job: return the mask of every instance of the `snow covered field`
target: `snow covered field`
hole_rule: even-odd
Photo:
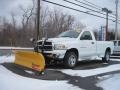
[[[15,47],[0,47],[0,50],[33,50],[33,48],[27,48]]]
[[[37,90],[82,90],[82,88],[80,88],[71,84],[69,84],[67,80],[60,81],[56,80],[50,81],[51,80],[46,81],[48,80],[42,80],[29,78],[21,76],[10,71],[4,67],[5,66],[0,65],[0,90],[34,90],[32,89]],[[80,70],[64,69],[56,69],[62,72],[63,73],[67,74],[71,76],[79,76],[84,78],[87,77],[100,74],[114,71],[120,70],[120,64],[116,64],[112,65],[105,67],[98,68],[94,69],[84,70]],[[98,83],[96,83],[96,86],[101,87],[105,90],[119,90],[120,86],[119,84],[120,80],[120,74],[115,74],[113,75],[109,75],[98,77]],[[14,56],[0,56],[0,62],[1,64],[5,62],[14,62]],[[119,59],[114,59],[117,61],[119,61]]]
[[[83,90],[77,87],[78,86],[74,86],[71,84],[66,83],[69,81],[56,81],[58,80],[53,81],[41,80],[34,79],[23,77],[13,73],[12,72],[8,70],[4,67],[1,65],[0,66],[0,90]],[[0,63],[11,62],[15,61],[14,60],[14,56],[1,56],[0,59]]]
[[[17,75],[9,71],[5,68],[2,66],[0,66],[0,90],[80,90],[79,88],[70,84],[67,84],[67,81],[50,81],[40,80],[28,78]]]
[[[102,87],[104,90],[120,90],[120,74],[115,74],[115,75],[108,75],[108,76],[104,76],[99,79],[103,81],[98,82],[97,86]],[[107,79],[105,79],[106,77]],[[104,80],[105,79],[105,80]]]
[[[120,70],[120,64],[115,64],[117,65],[112,65],[107,67],[101,68],[92,69],[88,70],[70,70],[72,69],[68,70],[64,69],[65,70],[61,70],[61,72],[65,73],[72,76],[78,76],[85,77],[92,76],[105,73],[115,71]]]
[[[15,74],[8,70],[4,67],[1,65],[0,66],[0,90],[83,90],[77,87],[72,85],[73,84],[68,84],[67,81],[56,81],[58,80],[53,81],[41,80],[34,79],[23,77],[19,75]],[[14,60],[14,56],[1,56],[0,59],[0,63],[9,62],[13,62]]]
[[[10,62],[14,62],[15,58],[12,54],[11,56],[0,56],[0,63]]]

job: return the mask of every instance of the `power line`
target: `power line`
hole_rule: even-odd
[[[99,8],[103,8],[99,6],[90,2],[86,0],[83,0],[86,2]]]
[[[75,3],[67,0],[62,0],[64,1],[77,6],[87,9],[100,14],[105,15],[107,15],[103,13],[92,9],[86,7]],[[110,16],[108,16],[114,18],[116,17]]]
[[[75,1],[88,6],[96,9],[101,11],[101,8],[99,8],[95,6],[82,2],[78,0],[75,0]]]
[[[98,10],[100,10],[100,11],[93,10],[93,9],[90,11],[97,12],[97,13],[103,14],[103,15],[107,15],[101,12],[102,11],[102,8],[101,9],[100,8]],[[115,17],[117,15],[113,14],[113,13],[109,14],[109,17],[114,18],[115,19],[116,17]],[[82,4],[84,4],[84,5],[90,5],[82,2],[78,0],[74,0]],[[74,3],[67,0],[62,0],[67,2],[76,5],[76,3]],[[87,9],[87,7],[83,6],[83,9],[84,7]],[[79,5],[79,4],[77,6],[79,5],[81,7],[82,5]],[[95,6],[92,6],[92,7],[95,7]],[[89,10],[90,8],[88,8],[88,10]],[[95,5],[94,3],[93,5]],[[91,5],[89,7],[91,7]],[[119,19],[118,21],[120,21]],[[96,9],[96,8],[93,8]],[[96,5],[97,6],[97,5]],[[89,12],[89,11],[88,11]],[[111,16],[112,15],[112,16]]]
[[[92,16],[98,17],[104,19],[106,19],[106,18],[98,15],[87,12],[73,8],[63,5],[53,2],[46,0],[42,0],[42,1],[53,4],[59,6],[72,10],[79,12],[80,12],[91,15]],[[114,22],[116,20],[111,19],[107,19],[113,21]],[[120,24],[120,23],[119,22],[119,24]]]
[[[99,9],[102,9],[102,7],[90,2],[86,0],[84,0],[85,2]],[[115,16],[116,15],[112,13],[111,15]],[[78,0],[74,0],[79,2],[81,1]]]

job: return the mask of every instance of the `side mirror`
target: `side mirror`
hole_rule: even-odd
[[[30,38],[30,40],[33,44],[35,41],[35,39],[34,38]]]

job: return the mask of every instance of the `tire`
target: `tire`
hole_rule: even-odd
[[[110,60],[110,51],[108,50],[106,50],[105,55],[102,59],[103,62],[108,63]]]
[[[64,59],[64,64],[66,68],[74,68],[75,67],[77,63],[77,59],[78,59],[76,54],[73,52],[67,52]]]

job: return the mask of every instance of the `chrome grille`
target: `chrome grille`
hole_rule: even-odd
[[[47,51],[52,51],[52,42],[48,41],[40,41],[37,43],[40,50]],[[43,43],[44,43],[44,44],[43,45]]]

